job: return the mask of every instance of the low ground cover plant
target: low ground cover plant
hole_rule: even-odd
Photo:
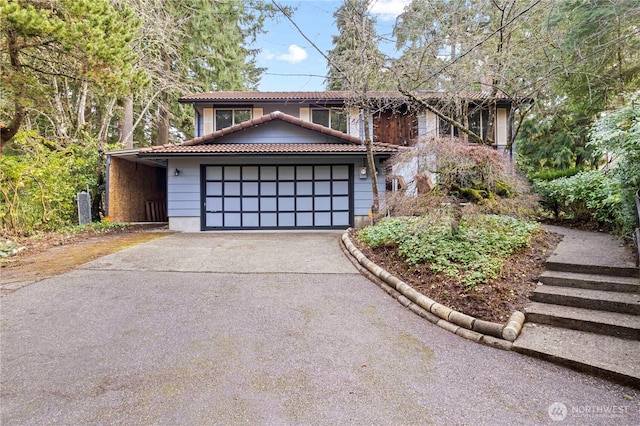
[[[451,207],[445,206],[418,217],[401,217],[385,218],[373,226],[360,230],[357,235],[360,241],[372,248],[384,246],[393,247],[409,266],[427,264],[431,270],[452,277],[456,277],[470,289],[500,276],[505,260],[518,250],[528,246],[532,235],[538,231],[540,226],[535,222],[507,216],[484,214],[466,214],[457,222]]]

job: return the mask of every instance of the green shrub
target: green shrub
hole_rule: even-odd
[[[77,218],[76,193],[95,186],[97,165],[97,150],[85,149],[79,144],[73,144],[63,149],[58,149],[55,144],[37,136],[35,132],[21,132],[13,138],[11,149],[16,153],[12,155],[4,154],[0,163],[0,232],[7,235],[28,235],[38,230],[53,230],[73,223]]]
[[[591,128],[590,141],[590,146],[594,147],[608,162],[606,166],[610,171],[613,177],[619,182],[622,198],[617,215],[621,223],[621,233],[631,232],[634,227],[635,214],[634,195],[640,188],[640,93],[627,94],[625,105],[601,117]]]
[[[548,181],[564,177],[570,177],[575,175],[582,171],[582,169],[575,167],[565,169],[550,169],[537,172],[529,175],[529,179],[533,181]]]
[[[532,234],[539,228],[539,224],[506,216],[488,215],[468,215],[462,217],[456,232],[452,232],[452,219],[450,209],[443,209],[421,217],[404,217],[384,219],[374,226],[359,230],[358,237],[361,241],[372,247],[383,245],[397,246],[398,252],[409,265],[427,264],[431,270],[453,277],[460,277],[461,281],[472,288],[491,279],[497,278],[500,274],[505,260],[519,249],[528,246]]]
[[[622,196],[621,187],[618,181],[601,171],[586,171],[573,176],[561,178],[549,181],[542,181],[534,182],[533,188],[540,196],[543,204],[553,212],[556,218],[562,218],[593,222],[603,225],[607,224],[615,228],[623,227],[625,220],[621,210]]]

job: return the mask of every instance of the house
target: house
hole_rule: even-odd
[[[379,193],[384,195],[388,159],[404,146],[412,146],[421,136],[456,135],[430,111],[411,110],[396,92],[369,92],[371,116],[364,117],[361,109],[354,106],[352,92],[212,92],[184,96],[179,102],[193,105],[195,138],[179,144],[110,152],[107,157],[107,214],[114,221],[168,221],[171,230],[190,232],[216,230],[259,229],[344,229],[351,226],[361,226],[367,222],[372,203],[371,173],[377,173]],[[509,101],[505,99],[496,104],[496,141],[499,148],[507,145]],[[468,97],[467,105],[475,105],[468,122],[481,132],[486,123],[482,94]],[[368,170],[364,143],[365,125],[372,129],[376,170]],[[423,95],[431,102],[440,102],[445,98],[440,92]]]

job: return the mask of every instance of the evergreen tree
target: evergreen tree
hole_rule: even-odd
[[[384,90],[392,87],[393,81],[385,77],[387,68],[385,58],[378,47],[380,41],[375,28],[376,20],[367,13],[372,1],[364,0],[347,0],[335,11],[334,16],[339,35],[332,37],[333,48],[328,53],[328,64],[327,89],[332,90],[352,90],[356,87],[366,82],[368,90]]]
[[[50,1],[0,0],[0,69],[2,77],[1,95],[2,109],[0,113],[0,156],[5,145],[23,125],[28,115],[34,118],[33,122],[44,121],[41,126],[59,139],[78,137],[79,132],[91,131],[90,125],[86,123],[85,115],[86,103],[89,91],[102,95],[106,93],[121,93],[134,82],[143,80],[143,73],[136,72],[133,66],[135,55],[129,44],[135,32],[138,22],[128,7],[117,8],[111,6],[108,0],[68,0]]]
[[[637,24],[640,20],[640,6],[632,0],[591,0],[587,1],[565,0],[558,3],[556,8],[551,10],[549,31],[555,32],[557,41],[547,53],[555,68],[549,75],[549,91],[537,100],[537,112],[525,124],[525,131],[517,141],[518,149],[526,166],[533,169],[543,168],[564,169],[572,167],[596,167],[599,158],[589,143],[589,128],[603,110],[620,102],[623,93],[640,89],[640,35]]]

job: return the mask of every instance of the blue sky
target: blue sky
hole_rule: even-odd
[[[267,69],[258,87],[260,91],[320,91],[325,90],[323,77],[312,77],[312,75],[326,76],[327,71],[326,60],[298,31],[285,17],[267,22],[265,26],[266,33],[259,35],[254,47],[261,49],[257,65]],[[343,2],[342,0],[319,0],[297,1],[277,0],[278,4],[297,8],[292,18],[298,26],[315,45],[325,53],[332,48],[332,37],[338,33],[334,20],[333,14]],[[390,36],[396,17],[410,1],[408,0],[378,0],[372,5],[371,13],[376,17],[378,34]]]

